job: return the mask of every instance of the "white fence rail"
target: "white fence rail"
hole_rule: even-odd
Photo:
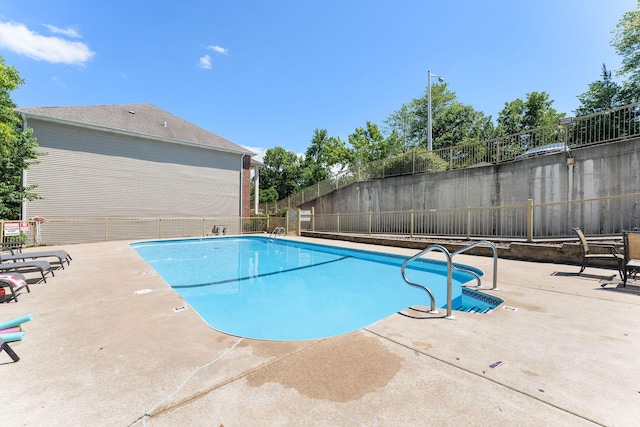
[[[408,211],[324,214],[313,215],[310,230],[321,232],[344,233],[375,235],[399,235],[411,237],[427,236],[531,241],[538,240],[574,238],[573,227],[579,227],[589,236],[611,236],[620,235],[623,230],[632,230],[640,228],[640,193],[620,196],[534,205],[533,199],[522,205],[490,207],[471,207],[452,209],[433,209],[421,211],[415,210]]]
[[[287,218],[275,217],[231,217],[199,218],[95,218],[57,219],[47,220],[40,224],[32,220],[26,221],[0,221],[0,227],[3,231],[2,241],[4,246],[8,246],[12,243],[22,243],[28,246],[90,243],[123,240],[136,240],[210,236],[217,235],[232,235],[270,232],[275,226],[284,226]],[[16,235],[14,230],[19,226],[20,232]]]
[[[317,214],[307,211],[290,210],[285,217],[264,216],[255,217],[175,218],[94,218],[49,220],[39,224],[34,221],[0,221],[3,232],[2,244],[22,243],[26,245],[59,245],[124,240],[133,240],[269,233],[276,227],[284,227],[288,234],[299,234],[300,229],[320,232],[419,237],[434,237],[479,238],[490,240],[511,240],[530,241],[574,238],[573,227],[580,227],[587,236],[619,236],[623,230],[634,230],[640,228],[640,193],[628,195],[535,205],[532,199],[521,205],[489,207],[475,207],[384,212]]]

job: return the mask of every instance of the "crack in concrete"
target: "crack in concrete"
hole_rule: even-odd
[[[130,424],[130,427],[133,427],[142,421],[142,426],[147,426],[146,420],[152,416],[155,410],[165,403],[169,401],[188,384],[191,379],[200,371],[207,368],[221,359],[238,346],[243,340],[243,338],[239,338],[236,342],[217,357],[203,365],[197,367],[178,385],[174,391],[160,401],[140,417]],[[159,411],[161,412],[167,411],[165,410]],[[197,396],[193,397],[197,399]]]
[[[128,426],[133,427],[139,426],[140,421],[142,427],[147,427],[147,421],[148,419],[190,403],[198,399],[214,390],[224,386],[254,373],[259,370],[292,356],[324,340],[312,341],[294,351],[274,360],[271,360],[248,371],[232,377],[227,380],[215,385],[215,387],[208,389],[170,407],[165,408],[156,413],[153,412],[163,403],[167,401],[184,387],[191,378],[200,370],[209,366],[219,360],[242,342],[244,338],[240,338],[237,342],[218,357],[210,362],[195,369],[172,394],[157,404],[143,415]]]
[[[362,328],[365,330],[381,338],[431,358],[440,362],[461,370],[473,375],[494,383],[500,386],[538,401],[546,405],[548,405],[561,411],[567,413],[596,425],[604,427],[606,425],[602,423],[548,401],[543,400],[539,397],[518,389],[496,380],[488,377],[456,364],[423,351],[413,348],[408,345],[398,341],[367,328]]]

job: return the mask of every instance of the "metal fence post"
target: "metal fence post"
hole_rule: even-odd
[[[416,174],[415,167],[415,153],[412,153],[412,175],[414,175]]]
[[[411,215],[410,220],[410,235],[413,239],[414,233],[414,211],[415,210],[411,209],[410,214]]]
[[[311,231],[315,231],[315,208],[313,205],[311,208],[311,217],[310,221]]]
[[[368,235],[371,236],[372,232],[372,211],[369,211],[368,216]]]
[[[450,169],[453,169],[453,147],[450,147],[449,151],[450,151],[449,155],[450,159]]]
[[[469,206],[467,206],[467,230],[466,237],[467,235],[467,240],[470,240],[471,230],[471,207]]]
[[[528,199],[527,202],[527,219],[526,217],[527,225],[527,241],[532,243],[533,239],[533,199]]]
[[[41,243],[40,238],[38,231],[38,227],[41,225],[38,222],[34,221],[33,222],[29,221],[29,228],[31,229],[32,225],[35,230],[36,230],[32,237],[33,241],[32,242],[33,246],[37,246]]]
[[[288,235],[289,225],[290,216],[289,209],[286,212],[285,222],[286,224],[285,230],[285,234]]]

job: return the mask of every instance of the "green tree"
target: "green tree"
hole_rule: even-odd
[[[633,108],[622,111],[607,112],[607,111],[627,104],[623,90],[611,79],[611,73],[603,63],[601,79],[589,85],[589,90],[578,97],[582,104],[575,111],[576,116],[593,115],[587,120],[578,121],[571,126],[571,130],[573,143],[583,144],[610,141],[630,134],[634,135],[639,132],[636,127],[630,129],[629,124],[637,124],[637,120],[633,120],[632,116],[636,114]]]
[[[420,172],[438,172],[446,170],[449,165],[447,161],[440,158],[437,154],[422,147],[416,147],[403,154],[391,157],[383,162],[383,164],[378,166],[383,168],[383,174],[378,176],[391,176],[415,173]]]
[[[278,199],[278,194],[275,188],[271,187],[271,188],[261,191],[260,190],[259,199],[259,203],[273,203],[277,201]]]
[[[619,75],[626,77],[623,86],[621,96],[625,103],[630,103],[640,101],[640,0],[638,0],[636,10],[626,12],[618,23],[613,33],[614,35],[611,44],[622,57],[622,67],[618,72]]]
[[[278,201],[278,194],[274,187],[266,189],[260,189],[259,194],[259,203],[270,203]],[[255,198],[255,180],[253,177],[250,184],[250,204],[253,206]]]
[[[40,198],[34,191],[37,185],[23,186],[22,175],[24,170],[28,170],[30,166],[37,163],[37,157],[41,154],[37,150],[38,146],[31,129],[23,130],[22,120],[14,111],[16,106],[10,96],[11,92],[25,82],[20,77],[18,72],[14,67],[5,65],[4,58],[0,56],[0,219],[20,219],[21,213],[21,206],[24,201],[33,200]]]
[[[332,174],[332,168],[342,169],[348,163],[350,154],[344,142],[338,137],[329,137],[326,129],[315,129],[313,137],[310,145],[307,149],[302,165],[302,176],[303,186],[306,187],[329,178]]]
[[[412,105],[403,104],[400,109],[390,114],[384,122],[387,126],[387,131],[390,135],[395,132],[398,137],[399,138],[403,148],[403,152],[406,152],[420,145],[420,140],[410,131],[416,126],[415,124],[418,120],[415,110],[412,107]]]
[[[505,104],[505,106],[498,116],[498,130],[500,134],[507,135],[522,132],[553,123],[565,116],[565,113],[559,113],[552,107],[553,101],[549,98],[549,94],[542,92],[532,92],[527,94],[525,102],[519,98]]]
[[[432,131],[434,135],[434,148],[452,147],[457,145],[478,142],[492,138],[494,135],[494,127],[490,117],[476,110],[471,106],[455,101],[438,112],[438,121],[434,121]]]
[[[279,197],[284,198],[292,194],[300,188],[301,178],[300,159],[295,153],[288,151],[281,147],[276,147],[267,150],[263,159],[264,166],[260,171],[260,190],[266,190],[272,188],[276,190]]]
[[[501,142],[498,150],[503,159],[516,156],[532,148],[552,143],[556,143],[563,134],[556,123],[566,114],[559,113],[552,107],[553,101],[546,92],[532,92],[527,94],[526,100],[518,99],[505,103],[505,106],[498,116],[497,135],[514,135]],[[535,132],[527,132],[534,129],[543,127]],[[557,126],[546,126],[554,124]]]
[[[402,152],[402,141],[394,131],[387,139],[383,136],[377,125],[367,121],[366,128],[357,128],[348,138],[352,147],[350,159],[352,164],[357,165],[387,158],[398,154]]]
[[[575,111],[575,116],[585,116],[597,112],[612,109],[623,104],[619,102],[620,94],[620,88],[618,84],[612,80],[612,76],[611,71],[607,70],[606,65],[602,64],[602,70],[601,79],[590,84],[588,90],[584,93],[578,96],[581,105]]]
[[[444,115],[446,110],[456,101],[456,94],[448,89],[448,83],[432,84],[431,91],[431,106],[433,146],[434,150],[443,146],[440,140],[441,135],[440,132],[446,125],[441,120]],[[419,146],[427,147],[428,141],[428,118],[429,114],[428,107],[428,86],[425,90],[425,94],[422,98],[414,99],[410,105],[417,119],[412,124],[410,134],[412,139],[419,142]]]
[[[458,101],[455,92],[448,90],[447,83],[432,85],[431,91],[433,148],[438,149],[492,138],[494,134],[494,126],[490,116],[486,116],[469,105],[464,104]],[[426,88],[424,97],[414,100],[409,104],[404,105],[398,110],[390,115],[385,122],[391,130],[396,132],[405,152],[415,147],[427,147],[428,119],[428,88]]]

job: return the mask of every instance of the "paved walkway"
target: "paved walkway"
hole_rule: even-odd
[[[581,277],[576,266],[499,260],[497,294],[506,300],[505,306],[487,315],[456,313],[456,319],[412,319],[397,313],[357,332],[333,338],[299,342],[265,342],[225,335],[208,327],[192,309],[174,311],[187,304],[124,242],[64,246],[73,256],[72,264],[46,283],[33,285],[31,294],[22,294],[18,302],[0,304],[0,321],[31,312],[33,320],[25,324],[26,338],[11,345],[22,360],[14,364],[5,352],[0,353],[0,378],[4,399],[0,424],[7,426],[91,425],[96,426],[359,426],[484,425],[552,426],[583,425],[637,426],[640,418],[640,285],[640,280],[621,290],[612,269],[588,268]],[[458,261],[484,269],[486,285],[491,284],[492,258],[459,255]],[[417,251],[347,243],[328,243],[411,255]],[[489,366],[496,361],[506,362],[495,369]],[[153,292],[137,294],[143,288]]]

